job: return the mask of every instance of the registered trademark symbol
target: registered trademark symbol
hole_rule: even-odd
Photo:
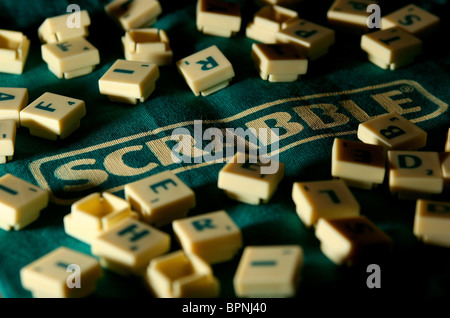
[[[403,92],[410,92],[414,91],[414,88],[412,86],[406,85],[404,85],[400,87],[400,90]]]

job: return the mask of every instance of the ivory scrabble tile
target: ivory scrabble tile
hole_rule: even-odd
[[[22,286],[27,290],[31,291],[34,298],[79,298],[86,297],[94,293],[98,282],[103,276],[103,271],[97,259],[91,256],[64,246],[61,246],[24,267],[20,271],[20,277]]]
[[[444,184],[444,189],[450,190],[450,152],[444,152],[439,154],[440,164],[441,164],[441,168]]]
[[[206,96],[216,92],[228,86],[230,82],[235,75],[233,67],[231,63],[219,49],[215,44],[180,60],[176,63],[178,70],[183,77],[194,94],[197,96],[201,95]]]
[[[174,232],[180,244],[185,252],[194,254],[200,257],[210,264],[213,264],[231,260],[242,246],[242,236],[240,228],[236,225],[227,212],[222,210],[176,220],[172,222]]]
[[[393,243],[391,238],[366,217],[361,215],[361,216],[345,218],[322,218],[318,221],[315,234],[320,243],[321,250],[331,261],[337,265],[345,265],[350,266],[362,264],[378,263],[389,255],[392,249]]]
[[[205,34],[223,37],[230,37],[240,31],[242,19],[241,15],[240,4],[221,0],[197,0],[196,19],[197,29]]]
[[[136,219],[130,217],[124,219],[114,226],[94,238],[91,244],[91,250],[94,255],[100,258],[100,263],[105,267],[121,275],[143,275],[151,259],[164,254],[170,250],[171,239],[170,235]]]
[[[253,43],[252,48],[251,56],[260,75],[263,80],[267,80],[271,82],[285,82],[294,81],[300,78],[300,76],[307,73],[308,65],[308,60],[305,55],[292,44],[275,44]]]
[[[1,29],[0,32],[0,72],[15,74],[22,74],[28,57],[30,45],[30,41],[26,35],[21,32]]]
[[[243,202],[256,205],[260,204],[261,202],[266,203],[271,199],[284,175],[284,164],[280,162],[273,160],[269,162],[263,163],[260,159],[251,157],[247,155],[241,157],[237,153],[233,159],[229,162],[220,170],[218,178],[218,188],[224,190],[229,197],[237,200]]]
[[[49,197],[48,192],[9,173],[4,175],[0,179],[0,227],[7,231],[13,229],[20,230],[36,220],[39,216],[41,211],[47,207]]]
[[[450,152],[450,127],[449,130],[447,134],[447,138],[445,146],[445,152]]]
[[[333,177],[343,180],[348,186],[361,188],[370,189],[374,186],[382,184],[384,180],[386,171],[385,166],[385,151],[382,146],[367,144],[361,142],[341,139],[335,137],[332,149],[332,168],[331,173]]]
[[[97,192],[89,195],[73,203],[71,207],[71,213],[67,214],[63,219],[65,233],[78,239],[90,245],[95,237],[108,230],[124,219],[130,217],[138,219],[137,213],[132,211],[129,202],[108,192],[101,193]]]
[[[303,1],[304,0],[255,0],[256,3],[260,6],[270,5],[289,6],[294,5]]]
[[[295,297],[298,286],[300,279],[300,275],[303,264],[303,250],[301,246],[295,245],[277,245],[273,246],[247,246],[244,250],[234,277],[233,282],[235,292],[238,297],[275,298]]]
[[[450,202],[436,201],[434,200],[418,199],[416,203],[413,232],[416,237],[425,243],[450,247]]]
[[[47,18],[38,28],[38,36],[42,43],[51,43],[60,42],[79,37],[87,37],[89,34],[88,27],[90,26],[91,22],[89,14],[87,10],[80,10],[75,17],[74,13],[70,13]]]
[[[27,105],[28,101],[28,88],[20,88],[0,87],[0,120],[11,119],[15,121],[16,127],[20,127],[20,111]]]
[[[124,50],[125,60],[153,63],[161,66],[172,64],[173,55],[168,36],[164,30],[155,28],[144,28],[140,29],[129,29],[122,38],[122,42]]]
[[[361,37],[361,49],[367,53],[369,61],[381,68],[386,69],[394,70],[412,63],[422,52],[422,40],[415,36],[397,27],[392,27],[392,28],[376,31],[365,34]]]
[[[368,32],[370,30],[368,26],[368,19],[371,14],[371,11],[367,11],[369,5],[378,4],[378,1],[368,0],[360,0],[356,1],[346,0],[335,0],[327,12],[327,18],[329,25],[336,29],[351,33],[359,34]]]
[[[160,75],[158,65],[151,63],[118,59],[113,64],[103,76],[98,81],[100,93],[107,96],[112,101],[132,104],[136,104],[139,102],[144,102],[151,94],[155,90],[156,82]]]
[[[155,297],[162,298],[214,298],[219,296],[220,290],[220,283],[214,274],[210,265],[195,255],[186,253],[182,250],[178,250],[168,254],[157,257],[151,260],[146,273],[145,280],[149,288]]]
[[[335,31],[327,27],[302,19],[298,19],[298,20],[278,32],[276,36],[278,42],[285,43],[292,43],[298,45],[311,61],[318,59],[327,53],[329,49],[335,42]]]
[[[11,159],[14,154],[15,147],[16,131],[16,125],[13,119],[7,120],[0,120],[0,164],[5,163]]]
[[[40,137],[51,140],[62,139],[66,138],[79,128],[81,119],[86,115],[86,109],[84,101],[70,97],[52,93],[46,92],[37,99],[23,109],[20,113],[20,118],[21,126],[28,128],[31,135]]]
[[[48,43],[41,46],[41,52],[43,60],[47,63],[49,69],[53,74],[59,78],[69,79],[88,74],[92,72],[96,65],[100,64],[100,57],[98,49],[95,47],[83,37],[77,37],[62,42]]]
[[[400,198],[414,198],[428,196],[435,194],[440,194],[443,190],[443,179],[438,152],[420,151],[401,151],[389,150],[387,156],[389,171],[389,186],[391,193],[398,194]]]
[[[440,21],[439,17],[429,12],[414,4],[410,4],[386,15],[381,18],[381,29],[386,29],[394,27],[400,28],[417,37],[424,39],[432,35],[439,29]]]
[[[393,113],[386,113],[388,114],[381,115],[373,119],[360,124],[359,123],[357,134],[358,138],[365,143],[376,145],[380,145],[387,149],[398,150],[416,150],[422,148],[426,145],[427,137],[427,133],[416,125],[399,114]]]
[[[360,212],[360,205],[346,184],[341,180],[325,180],[322,181],[294,182],[293,186],[292,195],[293,200],[296,206],[296,212],[306,227],[315,226],[320,218],[335,218],[359,216]]]
[[[266,5],[256,12],[253,19],[246,27],[246,36],[249,38],[262,43],[277,43],[277,32],[278,32],[285,28],[298,19],[298,14],[295,10],[277,5]]]
[[[162,12],[162,8],[158,0],[114,0],[105,5],[104,9],[108,16],[111,18],[124,30],[150,27],[155,23]]]
[[[173,220],[186,217],[190,209],[194,208],[196,204],[196,199],[194,191],[185,184],[182,180],[169,170],[168,170],[125,185],[124,189],[125,193],[125,197],[131,204],[133,210],[138,212],[144,222],[151,224],[158,227],[171,223]]]

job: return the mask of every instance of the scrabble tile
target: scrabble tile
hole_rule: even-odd
[[[376,31],[366,34],[361,37],[361,49],[367,53],[369,61],[381,68],[386,69],[394,70],[412,63],[422,52],[422,40],[397,27],[392,27],[392,28]]]
[[[233,282],[235,293],[238,297],[275,298],[295,297],[298,286],[300,279],[300,274],[303,264],[303,250],[301,246],[295,245],[284,245],[278,246],[247,246],[244,250],[234,277]]]
[[[131,104],[137,104],[139,101],[144,102],[151,94],[155,90],[156,82],[160,75],[158,66],[156,64],[144,62],[119,59],[118,58],[109,69],[99,80],[99,87],[100,93],[107,96],[112,101],[121,102]]]
[[[1,29],[0,32],[0,72],[15,74],[22,74],[28,57],[30,45],[30,40],[21,32],[17,31],[13,31]]]
[[[285,28],[298,19],[298,13],[294,10],[277,5],[266,5],[256,12],[253,19],[246,27],[246,37],[262,43],[277,43],[277,32],[278,32]]]
[[[46,92],[37,99],[23,109],[20,113],[20,118],[21,126],[28,128],[31,135],[40,137],[51,140],[62,139],[66,138],[74,132],[80,125],[80,120],[86,115],[86,109],[84,101],[70,97],[52,93]]]
[[[48,43],[41,46],[41,52],[43,60],[47,63],[49,69],[53,74],[59,78],[70,79],[91,73],[95,66],[100,63],[100,57],[98,49],[95,47],[83,37],[77,37],[62,42]]]
[[[87,10],[82,10],[77,13],[78,14],[76,22],[80,25],[72,25],[73,23],[72,19],[74,13],[70,13],[47,18],[44,21],[38,28],[38,36],[42,43],[49,43],[62,42],[71,39],[79,37],[87,37],[89,34],[88,27],[90,26],[91,22],[89,14]]]
[[[293,200],[296,206],[296,212],[306,227],[315,226],[320,218],[335,218],[359,216],[360,212],[360,205],[346,184],[341,180],[326,180],[322,181],[294,182],[293,186],[292,195]]]
[[[424,39],[434,34],[438,30],[440,23],[440,18],[437,16],[429,12],[414,4],[409,4],[395,11],[383,16],[381,19],[381,28],[382,30],[394,27],[400,28],[417,37]]]
[[[242,246],[242,236],[241,231],[228,214],[222,210],[176,220],[172,222],[174,232],[185,253],[195,254],[211,264],[223,262],[231,260]]]
[[[151,259],[169,252],[171,241],[170,235],[136,219],[132,218],[125,218],[114,226],[94,238],[91,244],[91,252],[100,259],[102,266],[111,270],[121,275],[143,275]]]
[[[290,6],[294,5],[303,1],[304,0],[256,0],[254,1],[257,5],[261,6],[272,5],[286,6]]]
[[[367,11],[368,6],[374,4],[378,4],[378,1],[368,0],[360,0],[356,1],[346,0],[335,0],[327,12],[327,20],[330,26],[337,30],[357,34],[367,33],[370,30],[367,24],[367,20],[372,13]]]
[[[445,146],[445,152],[450,152],[450,127],[449,130],[447,134],[447,138]]]
[[[125,185],[124,189],[125,193],[125,198],[130,202],[133,209],[139,213],[143,221],[158,227],[171,223],[173,220],[186,217],[190,209],[194,208],[196,204],[196,199],[194,191],[190,188],[178,177],[175,174],[168,170]]]
[[[399,114],[393,113],[386,113],[366,122],[359,124],[357,134],[358,138],[365,143],[382,146],[386,149],[399,150],[416,150],[422,148],[426,145],[427,137],[427,133],[423,130]]]
[[[307,73],[308,65],[308,59],[297,49],[295,45],[289,44],[274,44],[252,43],[252,49],[251,56],[260,75],[263,80],[267,80],[271,82],[285,82],[294,81],[300,78],[300,76]]]
[[[240,4],[236,3],[219,0],[197,0],[196,19],[197,29],[205,34],[206,34],[224,37],[230,37],[240,31],[242,19],[240,8]]]
[[[103,272],[97,259],[91,256],[64,246],[61,246],[47,254],[27,265],[20,270],[20,277],[22,286],[27,290],[31,291],[34,298],[79,298],[86,297],[94,293],[96,289],[98,281],[103,277]]]
[[[229,61],[223,54],[215,44],[180,60],[176,63],[178,70],[183,77],[194,94],[197,96],[201,95],[206,96],[216,92],[228,86],[230,82],[235,75],[232,64]]]
[[[418,199],[416,203],[413,231],[414,235],[425,243],[430,244],[450,247],[450,202],[436,201],[434,200]]]
[[[16,130],[16,125],[14,121],[10,119],[8,120],[0,120],[0,164],[5,163],[11,160],[14,153],[15,148]]]
[[[67,214],[63,219],[65,233],[88,244],[92,243],[93,239],[102,233],[110,229],[124,219],[130,217],[137,219],[139,218],[136,212],[132,211],[129,202],[121,198],[107,192],[101,193],[97,192],[89,195],[75,202],[71,206],[71,213]]]
[[[385,149],[381,146],[367,144],[360,142],[335,138],[332,149],[332,168],[331,173],[333,177],[343,180],[348,186],[361,188],[370,189],[374,186],[382,184],[384,180],[386,171],[385,166]]]
[[[267,203],[274,194],[284,175],[284,164],[277,161],[273,161],[265,163],[258,158],[254,158],[247,155],[241,157],[239,154],[236,154],[230,162],[229,162],[220,170],[218,178],[218,188],[224,190],[229,197],[236,200],[247,203],[257,205],[261,203]]]
[[[335,31],[327,27],[302,19],[298,19],[298,20],[278,32],[276,36],[278,42],[285,43],[292,43],[299,46],[310,60],[313,61],[325,55],[329,49],[335,42]]]
[[[164,30],[155,28],[145,28],[141,29],[134,29],[128,30],[122,38],[122,42],[124,50],[125,60],[153,63],[161,66],[172,64],[173,54],[172,49],[171,49],[168,36]]]
[[[443,152],[445,153],[440,153],[439,156],[441,167],[442,174],[444,183],[444,189],[450,190],[450,152]]]
[[[158,0],[114,0],[105,5],[104,9],[108,16],[111,18],[124,30],[140,28],[145,28],[151,26],[155,23],[162,12],[162,8]]]
[[[145,280],[149,288],[155,297],[162,298],[215,298],[219,296],[220,290],[220,283],[213,273],[211,266],[200,258],[192,254],[188,254],[181,250],[179,250],[152,259],[147,269]]]
[[[362,216],[343,218],[323,218],[319,219],[315,232],[316,237],[320,242],[321,251],[336,265],[345,265],[350,266],[362,264],[378,263],[386,258],[391,253],[393,244],[392,239],[385,233],[381,230],[366,217]]]
[[[27,105],[28,101],[28,88],[20,88],[0,87],[0,120],[11,119],[15,121],[16,127],[20,127],[20,111]]]
[[[4,175],[0,179],[0,227],[7,231],[13,229],[20,230],[36,220],[39,216],[41,211],[48,206],[48,192],[9,173]]]
[[[440,194],[443,190],[443,179],[438,152],[420,151],[409,151],[389,150],[387,157],[389,169],[389,187],[392,194],[399,194],[399,198],[410,198],[425,197],[434,194]]]

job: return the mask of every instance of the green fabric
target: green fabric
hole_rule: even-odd
[[[359,46],[360,37],[338,33],[335,44],[326,56],[310,64],[308,73],[297,82],[285,83],[270,83],[261,79],[254,67],[250,54],[253,41],[245,37],[245,26],[258,8],[250,1],[241,1],[243,20],[241,31],[235,37],[226,38],[204,35],[197,31],[195,23],[195,1],[162,1],[163,13],[154,27],[167,30],[175,61],[215,44],[232,63],[236,75],[228,87],[206,97],[195,97],[174,64],[161,67],[155,91],[146,102],[135,105],[111,103],[98,91],[98,81],[116,59],[124,57],[120,39],[123,33],[103,12],[104,1],[73,1],[89,11],[92,22],[88,39],[100,52],[101,62],[91,74],[68,80],[59,79],[50,72],[41,56],[37,29],[46,17],[66,13],[67,1],[31,1],[3,0],[0,5],[0,28],[23,31],[31,40],[30,54],[22,75],[0,74],[0,87],[28,87],[30,103],[46,91],[81,99],[86,102],[87,114],[81,121],[81,127],[67,139],[54,142],[31,136],[26,128],[18,129],[13,161],[0,166],[0,175],[11,173],[36,185],[43,179],[48,183],[54,196],[67,201],[93,192],[111,189],[167,169],[174,170],[195,192],[198,204],[188,215],[194,215],[225,209],[242,230],[244,245],[300,244],[304,251],[304,262],[298,296],[303,298],[389,295],[442,297],[450,295],[450,255],[447,248],[423,245],[412,234],[415,202],[398,200],[390,195],[386,183],[371,191],[351,188],[361,207],[362,212],[394,240],[394,254],[382,267],[382,290],[371,290],[366,287],[367,274],[364,268],[337,267],[323,255],[313,229],[306,228],[297,216],[291,194],[293,182],[331,179],[331,145],[335,136],[357,140],[355,132],[360,120],[345,109],[339,101],[351,100],[370,116],[387,112],[372,96],[396,90],[391,99],[411,98],[401,106],[406,109],[417,107],[421,109],[404,115],[429,133],[426,149],[441,152],[450,123],[447,107],[450,100],[450,55],[442,44],[447,37],[449,7],[446,1],[422,1],[416,2],[442,18],[441,40],[426,43],[425,51],[412,65],[393,71],[383,70],[369,62]],[[270,203],[254,206],[230,200],[217,186],[217,177],[223,163],[194,167],[195,163],[163,164],[147,143],[170,135],[174,127],[184,127],[193,132],[193,120],[204,120],[203,130],[210,127],[246,129],[249,122],[266,116],[268,126],[273,126],[283,118],[304,128],[298,133],[280,140],[280,161],[286,164],[286,174]],[[51,202],[36,221],[21,231],[0,231],[0,293],[5,297],[32,297],[20,284],[19,269],[61,245],[90,254],[90,246],[64,234],[63,217],[70,212],[70,205]],[[64,192],[64,186],[81,184],[87,180],[74,181],[57,178],[56,169],[74,160],[95,159],[94,163],[73,168],[103,170],[108,179],[98,186],[84,191]],[[122,277],[107,270],[92,297],[151,297],[140,278]],[[153,162],[159,164],[156,168],[140,175],[122,176],[108,173],[104,164],[105,158],[116,150],[132,146],[140,146],[122,158],[128,166],[138,168]],[[296,111],[296,107],[332,103],[346,119],[342,125],[332,126],[333,119],[314,110],[328,128],[313,126]],[[232,260],[212,267],[221,284],[221,297],[234,297],[233,278],[241,253]],[[326,26],[326,12],[332,1],[305,1],[297,7],[301,17]],[[380,5],[384,13],[400,7],[407,2],[385,2]],[[172,235],[172,251],[180,248],[169,226],[161,228]]]

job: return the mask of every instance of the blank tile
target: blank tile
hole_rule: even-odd
[[[358,138],[365,143],[376,145],[380,145],[387,149],[398,150],[416,150],[422,148],[426,145],[427,137],[427,133],[416,125],[400,115],[395,113],[386,113],[388,114],[381,115],[373,119],[360,124],[359,123],[357,134]]]
[[[246,36],[249,38],[262,43],[277,43],[277,32],[286,27],[298,19],[298,14],[295,10],[277,5],[265,5],[255,13],[253,19],[246,27]]]
[[[227,212],[222,210],[189,217],[182,219],[176,220],[172,222],[174,232],[180,244],[185,252],[195,254],[207,262],[213,264],[227,261],[232,259],[242,246],[242,236],[240,228],[236,225]]]
[[[391,150],[387,152],[387,157],[389,168],[389,186],[391,193],[398,194],[400,198],[409,198],[426,197],[435,194],[440,194],[443,190],[443,179],[438,152],[420,151],[397,151]]]
[[[27,105],[28,101],[28,88],[20,88],[0,87],[0,120],[9,119],[13,119],[17,127],[20,127],[20,111]]]
[[[413,231],[415,236],[420,240],[428,244],[450,247],[450,202],[437,201],[435,200],[418,199],[416,203]]]
[[[374,4],[378,4],[378,1],[368,0],[360,0],[356,1],[346,0],[335,0],[327,12],[327,20],[330,25],[337,30],[343,31],[355,34],[360,34],[368,32],[370,30],[367,24],[368,17],[373,13],[367,11],[368,6]]]
[[[335,138],[332,149],[332,176],[343,180],[348,186],[361,188],[370,189],[374,186],[382,184],[384,180],[386,171],[385,166],[385,149],[381,146],[367,144],[360,142]]]
[[[151,27],[162,13],[162,8],[158,0],[135,0],[131,1],[127,0],[113,0],[105,5],[104,9],[108,16],[120,26],[124,30]]]
[[[48,192],[20,178],[8,173],[4,175],[0,178],[0,227],[7,231],[12,229],[19,230],[33,222],[39,217],[41,211],[47,207],[49,198]]]
[[[125,60],[153,63],[162,66],[172,64],[173,54],[168,36],[164,30],[155,28],[144,28],[140,29],[129,29],[122,38],[122,42],[124,50]]]
[[[230,82],[235,75],[233,67],[231,63],[219,49],[215,44],[180,60],[176,64],[179,71],[192,91],[197,97],[198,95],[207,96],[220,90],[228,86]]]
[[[89,296],[94,292],[97,286],[97,282],[102,278],[103,272],[97,259],[91,256],[69,248],[61,246],[24,267],[20,271],[20,277],[22,286],[27,290],[31,291],[34,298],[80,298]],[[73,269],[73,265],[77,265],[80,276],[75,279],[76,270]]]
[[[395,11],[383,16],[381,20],[381,29],[387,29],[393,27],[398,27],[409,33],[418,37],[424,39],[434,34],[439,29],[440,21],[439,17],[429,12],[414,4],[409,4]]]
[[[275,160],[265,163],[261,162],[258,158],[254,158],[247,155],[241,157],[237,153],[233,159],[229,162],[220,170],[218,178],[218,188],[224,190],[230,198],[243,202],[256,205],[261,203],[267,203],[275,193],[284,175],[284,164]],[[267,172],[263,169],[272,170]]]
[[[77,37],[60,42],[48,43],[41,46],[42,59],[46,62],[50,71],[59,78],[69,79],[85,75],[92,72],[96,65],[100,64],[100,55],[98,49],[83,37]]]
[[[156,82],[160,75],[158,65],[151,63],[136,61],[130,61],[121,59],[117,59],[103,76],[98,81],[100,93],[107,96],[112,101],[121,102],[131,104],[136,104],[139,102],[144,102],[151,94],[155,89]]]
[[[91,246],[91,250],[94,255],[100,258],[102,266],[124,276],[132,274],[140,276],[144,274],[147,267],[151,259],[164,254],[170,250],[171,239],[170,235],[136,219],[132,218],[127,218],[93,239]]]
[[[293,200],[296,206],[296,212],[306,227],[315,226],[320,218],[334,218],[358,216],[360,213],[360,205],[346,184],[341,180],[326,180],[322,181],[294,182],[293,186],[292,195]]]
[[[23,109],[20,113],[21,126],[28,128],[31,135],[40,137],[51,140],[62,139],[66,138],[79,128],[81,119],[85,116],[86,112],[85,101],[57,94],[46,92],[37,99]]]
[[[170,171],[165,171],[125,185],[125,198],[130,202],[133,209],[139,213],[143,221],[158,227],[171,223],[173,220],[182,218],[187,216],[188,212],[196,206],[196,199],[194,191],[190,188],[178,177]]]
[[[220,292],[220,283],[214,274],[210,265],[200,258],[192,254],[188,254],[181,250],[179,250],[155,258],[151,260],[146,273],[145,279],[154,296],[160,298],[214,298],[219,296]]]
[[[39,26],[38,31],[38,36],[42,43],[49,43],[62,42],[71,39],[79,37],[87,37],[89,33],[88,28],[90,26],[91,22],[89,14],[87,10],[82,10],[76,13],[69,13],[61,15],[50,17],[45,19],[43,23]],[[75,27],[71,27],[67,22],[79,22],[79,25]],[[78,14],[76,21],[73,14]]]
[[[230,37],[240,31],[242,19],[241,15],[240,4],[226,1],[216,0],[197,0],[196,19],[197,29],[205,34],[223,37]]]
[[[361,216],[345,218],[332,218],[334,219],[323,218],[319,219],[316,229],[315,234],[320,243],[321,250],[334,264],[351,266],[361,264],[365,265],[373,263],[377,264],[388,257],[392,250],[393,240],[366,217],[361,215]]]
[[[10,160],[11,160],[15,150],[16,129],[16,125],[14,120],[0,120],[0,163],[5,163]]]
[[[94,238],[117,224],[124,219],[130,217],[137,219],[139,218],[136,212],[132,211],[129,202],[121,198],[107,192],[101,193],[97,192],[89,195],[73,203],[71,207],[71,213],[67,214],[63,219],[65,233],[86,243],[91,244]]]
[[[258,298],[263,297],[278,298],[293,297],[296,295],[298,286],[300,279],[300,275],[303,264],[303,249],[297,245],[276,245],[274,246],[247,246],[244,250],[234,277],[233,282],[235,292],[238,297],[254,297]]]
[[[254,43],[252,46],[251,56],[262,79],[272,82],[288,82],[297,80],[303,75],[307,73],[308,65],[308,60],[305,55],[292,44],[272,44]]]
[[[394,70],[412,63],[422,52],[422,40],[415,36],[397,27],[392,27],[392,28],[376,31],[365,34],[361,37],[361,49],[367,53],[369,61],[383,69],[387,69]]]
[[[30,45],[30,41],[26,35],[21,32],[1,29],[0,32],[0,72],[6,73],[17,74],[22,74],[28,57]]]
[[[309,60],[313,61],[325,55],[329,49],[335,42],[335,31],[329,28],[304,19],[299,19],[279,31],[276,36],[277,42],[286,43],[292,43],[300,47]]]

